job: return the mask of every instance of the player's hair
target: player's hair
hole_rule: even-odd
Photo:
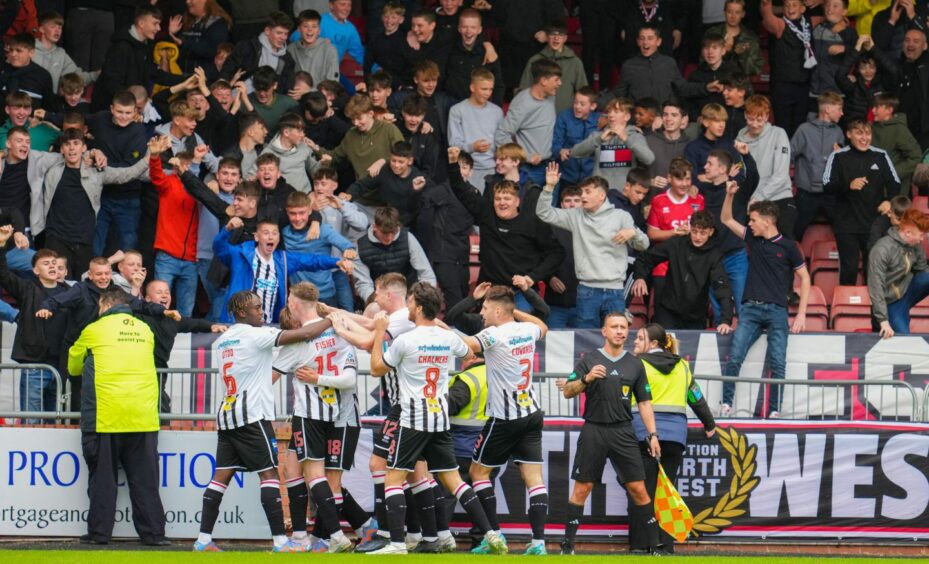
[[[484,300],[494,302],[500,305],[511,316],[515,308],[515,293],[510,287],[499,285],[495,285],[490,287],[485,296]]]
[[[233,192],[234,196],[238,196],[256,200],[260,199],[261,189],[254,181],[244,181],[237,186]]]
[[[750,96],[745,102],[744,111],[746,116],[755,115],[770,115],[772,108],[770,100],[765,96],[755,94],[757,95]]]
[[[40,260],[51,258],[55,259],[60,258],[59,254],[55,251],[47,248],[43,248],[38,250],[33,256],[31,262],[32,267],[35,267],[36,263]]]
[[[517,183],[513,181],[507,180],[503,180],[494,185],[493,190],[493,194],[495,195],[499,193],[508,193],[512,194],[517,197],[519,193],[519,187]]]
[[[744,10],[745,6],[745,0],[726,0],[724,4],[724,8],[730,4],[735,4],[740,5]]]
[[[411,144],[405,141],[398,141],[393,143],[390,149],[390,155],[393,156],[407,158],[413,158],[413,148]]]
[[[575,95],[579,94],[583,96],[588,99],[592,103],[596,103],[598,98],[598,94],[594,88],[588,85],[580,88],[575,91]]]
[[[25,108],[33,108],[33,103],[32,98],[27,93],[17,90],[7,94],[5,98],[5,105],[10,107]]]
[[[275,165],[279,170],[280,166],[280,158],[276,155],[272,153],[265,153],[260,155],[256,161],[256,168],[264,165],[271,164]]]
[[[296,284],[295,284],[290,287],[290,294],[297,298],[307,302],[314,303],[319,301],[319,291],[317,286],[310,282],[306,281],[302,281]]]
[[[475,83],[480,81],[484,81],[495,82],[495,77],[491,71],[484,67],[480,67],[473,69],[470,75],[470,83]]]
[[[338,175],[337,170],[333,168],[328,166],[322,166],[313,173],[312,178],[313,182],[324,179],[329,180],[334,182],[338,182]]]
[[[227,308],[230,314],[236,319],[242,318],[244,314],[249,306],[256,301],[261,301],[257,294],[249,290],[242,290],[233,294],[228,301]]]
[[[282,27],[290,30],[294,25],[291,17],[284,12],[276,11],[270,13],[266,21],[265,27],[272,29],[276,27]]]
[[[912,202],[910,198],[904,195],[897,195],[890,199],[890,210],[894,217],[901,218],[906,211],[912,207]]]
[[[35,49],[35,37],[29,33],[18,33],[9,38],[6,46],[10,48],[15,47],[24,47],[28,49]]]
[[[751,94],[752,90],[751,81],[748,75],[740,71],[738,71],[731,74],[729,78],[723,81],[724,88],[740,90],[747,94]]]
[[[84,81],[80,74],[76,73],[68,73],[61,76],[59,80],[59,90],[65,94],[79,94],[83,92],[85,85]]]
[[[126,90],[122,90],[115,93],[111,101],[112,105],[126,106],[130,106],[135,108],[136,102],[136,98],[130,91]]]
[[[241,173],[241,163],[239,159],[229,156],[227,156],[222,158],[219,162],[218,169],[227,168],[233,168],[237,170]]]
[[[217,79],[208,86],[211,91],[219,89],[231,90],[232,86],[228,80],[222,79]]]
[[[180,100],[172,103],[170,106],[170,113],[172,118],[182,117],[184,118],[197,119],[199,116],[199,111],[194,107],[190,105],[184,100]]]
[[[131,255],[139,257],[140,261],[143,261],[143,257],[142,253],[138,250],[134,249],[128,249],[123,252],[123,261]],[[103,260],[107,260],[107,264],[109,264],[108,259]]]
[[[656,323],[649,323],[640,330],[645,331],[647,343],[656,342],[662,350],[673,354],[677,354],[677,342],[662,326]]]
[[[261,217],[256,224],[256,232],[260,230],[261,226],[266,225],[272,226],[279,231],[280,227],[276,218],[268,217]]]
[[[83,132],[76,128],[71,127],[64,129],[59,137],[58,141],[60,145],[64,145],[67,142],[76,140],[86,144]]]
[[[898,97],[894,94],[890,92],[879,92],[874,95],[874,100],[873,107],[882,106],[890,107],[895,112],[898,110],[900,102]]]
[[[316,91],[307,93],[301,98],[301,104],[304,112],[308,114],[314,119],[319,119],[324,117],[328,111],[329,107],[327,98],[320,92]]]
[[[387,71],[382,69],[369,75],[365,82],[367,87],[369,90],[380,89],[392,89],[393,79],[392,75]]]
[[[128,305],[133,297],[118,287],[110,287],[101,291],[98,304],[107,306],[107,309],[120,305]]]
[[[436,15],[435,11],[429,8],[421,8],[416,10],[412,14],[411,19],[415,18],[419,18],[424,20],[435,25],[436,21]]]
[[[216,49],[216,53],[218,54],[222,53],[228,56],[233,51],[235,46],[229,42],[220,43]]]
[[[395,208],[390,206],[384,206],[376,209],[374,216],[374,224],[381,232],[388,233],[394,233],[400,230],[402,223],[400,219],[399,211]]]
[[[286,202],[286,209],[310,207],[310,199],[307,193],[296,191],[288,195]]]
[[[715,229],[716,223],[712,214],[705,210],[700,210],[693,213],[689,221],[691,228],[708,229]]]
[[[649,22],[644,22],[640,25],[639,32],[635,35],[641,35],[641,31],[649,30],[653,31],[660,40],[661,38],[661,30],[656,21],[647,21]]]
[[[98,256],[91,259],[88,266],[98,265],[99,266],[105,266],[110,267],[110,263],[106,257]]]
[[[863,118],[852,118],[846,125],[846,132],[850,132],[858,130],[870,131],[872,127],[870,122]]]
[[[692,174],[693,166],[688,160],[682,157],[675,157],[671,162],[669,166],[669,171],[668,173],[669,177],[679,179],[690,178]]]
[[[749,213],[754,212],[762,216],[769,217],[772,221],[776,222],[779,217],[779,210],[778,205],[774,202],[765,200],[753,202],[749,207]]]
[[[30,137],[29,130],[22,126],[14,126],[9,129],[7,133],[7,140],[9,140],[14,134],[18,134],[23,135],[28,138]]]
[[[429,104],[426,98],[418,94],[412,94],[405,99],[401,107],[401,113],[413,116],[425,116],[428,111]]]
[[[77,111],[70,111],[65,113],[62,119],[63,130],[71,128],[82,129],[86,124],[84,114]]]
[[[473,8],[465,8],[460,11],[459,16],[459,22],[461,19],[470,18],[477,19],[480,24],[482,21],[482,17],[481,12]]]
[[[524,163],[527,157],[524,149],[519,145],[515,143],[505,143],[505,144],[498,146],[495,152],[495,158],[504,159],[508,158],[511,159],[518,160],[520,164]]]
[[[272,67],[265,65],[257,68],[252,75],[252,81],[254,90],[258,91],[262,91],[270,89],[276,85],[279,79],[278,75]]]
[[[728,114],[726,110],[722,105],[715,103],[710,103],[703,106],[701,110],[701,117],[703,120],[722,121],[728,121]]]
[[[714,158],[722,165],[727,169],[733,164],[733,159],[730,153],[723,149],[714,149],[709,153],[707,158],[712,157]]]
[[[250,128],[257,124],[265,125],[263,118],[256,112],[244,112],[239,115],[238,122],[240,137],[243,137]]]
[[[440,69],[437,63],[429,58],[418,62],[414,65],[413,72],[414,78],[420,78],[424,80],[437,80],[440,75]]]
[[[305,120],[298,113],[288,112],[281,117],[278,123],[278,128],[281,132],[285,129],[296,129],[303,133],[305,126]]]
[[[899,228],[906,226],[912,226],[924,233],[929,231],[929,216],[921,211],[914,208],[910,208],[904,212],[900,218],[900,223]]]
[[[581,191],[580,187],[574,184],[570,184],[565,186],[560,190],[559,197],[559,203],[561,203],[568,197],[581,197]]]
[[[300,12],[297,17],[297,24],[298,26],[306,22],[321,22],[321,16],[319,12],[315,10],[311,9],[307,9]]]
[[[842,96],[835,92],[831,91],[826,91],[819,95],[817,99],[818,107],[820,110],[823,106],[832,105],[843,106],[843,100]],[[875,95],[875,99],[880,94],[880,93]]]
[[[604,112],[608,112],[616,110],[628,113],[631,113],[635,105],[631,99],[627,98],[614,98],[607,103],[604,108]]]
[[[616,317],[624,319],[627,323],[627,327],[631,325],[632,321],[631,316],[628,312],[623,312],[614,310],[607,313],[603,318],[602,327],[606,327],[608,323],[609,319]]]
[[[136,8],[134,15],[134,23],[137,23],[146,17],[150,16],[156,19],[161,20],[163,16],[161,10],[154,6],[144,4]]]
[[[391,13],[401,16],[405,16],[406,12],[406,8],[404,4],[398,1],[392,0],[385,4],[382,10],[382,14]]]
[[[298,329],[300,325],[295,318],[293,314],[289,308],[285,307],[279,314],[279,325],[282,330],[293,330]]]
[[[661,105],[656,98],[649,97],[644,97],[636,100],[634,107],[637,108],[642,108],[650,111],[656,114],[660,113]]]
[[[719,45],[725,47],[726,41],[725,37],[718,32],[712,31],[708,31],[704,36],[702,42],[702,47],[705,48],[714,45]]]
[[[586,178],[581,181],[578,185],[579,188],[582,188],[586,186],[592,186],[601,190],[605,193],[608,193],[609,189],[609,185],[608,181],[604,178],[600,176],[595,175]]]
[[[630,169],[627,175],[625,185],[639,185],[647,188],[650,187],[651,176],[647,168],[640,166]]]
[[[40,26],[47,23],[51,23],[60,25],[64,25],[64,19],[63,15],[58,12],[54,11],[47,11],[38,16],[38,23]]]
[[[406,296],[408,289],[408,283],[406,277],[400,273],[393,272],[380,275],[375,281],[375,288],[383,288],[389,291],[394,290],[402,291],[403,296]]]
[[[562,76],[562,70],[560,66],[552,60],[542,58],[533,62],[530,67],[530,72],[533,84],[537,84],[543,79]]]
[[[314,84],[314,80],[312,76],[309,72],[303,71],[297,71],[294,75],[294,82],[301,82],[305,84],[310,88],[313,88]]]
[[[442,309],[443,303],[443,297],[441,291],[434,286],[425,282],[421,281],[416,283],[410,288],[410,292],[413,297],[414,304],[422,309],[422,316],[428,320],[434,320]]]
[[[362,114],[373,110],[374,106],[370,97],[365,94],[356,94],[351,97],[345,107],[344,114],[345,112],[346,117],[353,120]]]

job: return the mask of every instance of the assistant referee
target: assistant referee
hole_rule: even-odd
[[[132,315],[129,305],[131,296],[120,289],[113,288],[102,291],[99,301],[99,319],[85,327],[69,351],[68,370],[71,375],[82,377],[81,415],[82,449],[89,473],[88,492],[90,503],[87,521],[88,531],[80,541],[89,544],[107,544],[111,539],[116,509],[118,466],[123,467],[129,485],[133,522],[143,544],[161,546],[171,544],[165,537],[164,511],[159,493],[159,475],[157,442],[159,426],[158,402],[160,390],[154,362],[154,336],[147,324]]]

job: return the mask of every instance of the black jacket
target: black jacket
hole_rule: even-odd
[[[174,85],[184,80],[183,76],[170,74],[161,70],[153,61],[153,45],[136,39],[127,29],[115,32],[111,38],[112,43],[107,51],[100,75],[94,85],[92,101],[92,106],[96,111],[108,108],[115,93],[133,85],[142,85],[149,89],[156,82],[163,85]]]
[[[398,177],[391,169],[389,165],[384,165],[376,176],[366,176],[357,180],[348,188],[347,193],[351,195],[353,201],[369,207],[391,206],[398,210],[401,221],[405,226],[409,226],[413,218],[414,198],[413,179],[424,174],[413,166],[405,178]]]
[[[365,48],[364,69],[366,74],[371,73],[375,63],[390,74],[393,80],[393,89],[399,87],[406,72],[403,51],[406,46],[406,32],[400,29],[388,36],[381,32],[370,38]]]
[[[712,288],[721,306],[721,322],[731,324],[735,308],[728,277],[723,264],[723,254],[712,239],[701,247],[694,247],[688,235],[671,238],[641,253],[634,264],[635,278],[649,281],[651,270],[660,263],[667,261],[669,266],[664,288],[659,297],[662,307],[679,315],[683,320],[698,321],[706,318],[708,308],[709,292]]]
[[[213,323],[205,319],[199,319],[183,317],[179,322],[163,315],[152,315],[144,314],[140,316],[152,330],[155,340],[154,356],[156,368],[167,368],[171,351],[178,333],[210,333]]]
[[[454,102],[448,95],[437,89],[432,96],[427,98],[428,106],[427,112],[424,120],[432,125],[437,139],[440,144],[441,150],[444,151],[448,137],[448,118],[450,110]],[[415,89],[402,89],[394,92],[388,99],[388,110],[402,120],[402,106],[407,97],[415,93]]]
[[[716,223],[714,238],[723,255],[746,248],[743,242],[721,222],[721,212],[726,193],[726,184],[715,185],[698,180],[694,183],[704,198],[705,210],[712,214]],[[747,225],[747,207],[759,182],[759,177],[756,164],[750,153],[742,156],[745,172],[745,180],[740,183],[740,188],[734,197],[733,208],[733,217],[743,225]]]
[[[5,95],[12,92],[19,91],[27,92],[34,101],[34,109],[41,108],[51,111],[56,109],[57,102],[51,77],[48,71],[33,61],[24,67],[16,68],[5,64],[0,74],[0,90]]]
[[[459,166],[455,164],[449,167],[449,179],[451,187],[456,196],[470,213],[479,219],[481,237],[479,282],[485,281],[510,286],[514,275],[527,275],[537,282],[546,280],[555,273],[565,255],[564,250],[555,238],[550,227],[535,215],[535,206],[541,191],[538,186],[522,184],[523,191],[518,216],[509,220],[501,220],[496,215],[493,204],[493,190],[488,186],[483,195],[462,179]]]
[[[872,51],[876,60],[885,77],[884,84],[888,89],[896,93],[901,101],[897,113],[906,113],[908,125],[916,138],[922,142],[921,135],[929,131],[929,110],[926,106],[929,101],[929,51],[923,53],[921,57],[912,63],[907,62],[902,54],[899,59],[894,59],[888,56],[882,49],[875,47]],[[906,78],[907,74],[912,74],[918,82],[919,89],[907,83]],[[916,92],[921,92],[921,97],[914,96]]]
[[[833,230],[838,233],[868,234],[875,219],[879,215],[877,209],[880,203],[899,193],[900,182],[888,154],[884,151],[873,147],[863,151],[857,151],[852,145],[832,153],[828,158],[823,179],[824,191],[836,194],[835,220],[833,224]],[[851,181],[860,177],[865,177],[869,180],[862,190],[850,190]]]
[[[415,219],[413,225],[414,233],[432,264],[443,263],[468,264],[470,251],[470,241],[469,236],[476,219],[461,203],[455,196],[448,183],[439,183],[427,182],[426,187],[415,195]]]
[[[475,335],[484,328],[484,321],[480,313],[474,313],[475,311],[479,312],[483,300],[476,300],[473,296],[469,295],[446,311],[445,322],[467,335]],[[530,288],[522,294],[533,308],[532,314],[544,321],[550,313],[550,308],[534,290]]]
[[[400,52],[402,57],[403,71],[401,77],[401,85],[412,86],[415,66],[422,61],[431,60],[439,66],[440,77],[445,75],[446,64],[454,39],[453,35],[436,27],[432,40],[427,43],[421,43],[418,49],[412,49],[407,42],[403,41]]]
[[[852,49],[841,68],[837,70],[835,76],[836,84],[845,96],[844,103],[844,115],[846,120],[857,118],[866,119],[873,102],[874,94],[884,90],[882,73],[879,67],[873,80],[869,83],[864,80],[858,71],[857,66],[859,58],[859,53]],[[854,82],[848,78],[850,69],[854,69],[851,74],[855,77]]]
[[[565,258],[561,263],[554,275],[560,279],[566,288],[564,293],[558,293],[553,290],[548,280],[545,281],[548,285],[545,295],[545,302],[551,306],[571,308],[576,306],[578,281],[576,275],[571,232],[560,228],[554,228],[553,233],[565,252]]]
[[[439,139],[436,132],[422,133],[422,124],[416,132],[411,132],[401,124],[397,126],[406,142],[410,143],[413,149],[414,165],[430,180],[437,183],[447,180],[446,160],[442,158],[446,152],[445,143]]]
[[[230,80],[237,70],[243,70],[242,80],[249,79],[259,66],[262,48],[259,37],[255,36],[250,39],[243,40],[238,43],[224,63],[220,74],[223,79]],[[285,53],[279,60],[278,66],[275,70],[278,76],[278,93],[285,94],[294,86],[295,62],[290,53]]]
[[[713,103],[724,105],[724,99],[722,93],[712,92],[707,91],[707,85],[712,81],[725,82],[738,70],[738,66],[735,62],[728,60],[723,60],[721,65],[715,70],[709,68],[705,62],[701,62],[697,68],[690,74],[685,83],[678,86],[678,94],[690,102],[690,112],[691,120],[695,119],[706,104]]]
[[[69,289],[66,284],[60,283],[53,288],[46,288],[36,279],[28,281],[11,272],[8,267],[5,250],[0,250],[0,286],[16,299],[20,312],[16,327],[11,356],[14,361],[22,363],[49,363],[57,366],[59,358],[59,344],[63,339],[67,317],[63,315],[54,316],[50,319],[44,320],[36,317],[34,313],[40,309],[39,304],[49,297],[56,295]]]
[[[494,89],[491,101],[499,106],[502,106],[505,92],[505,87],[500,60],[498,59],[492,63],[484,64],[484,60],[486,52],[483,43],[486,39],[482,34],[476,38],[475,44],[471,50],[466,49],[460,37],[455,40],[448,56],[445,74],[441,77],[444,81],[443,89],[455,102],[459,102],[470,97],[471,73],[478,68],[484,68],[492,72],[494,76]]]

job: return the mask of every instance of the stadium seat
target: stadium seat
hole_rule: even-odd
[[[834,234],[830,225],[826,224],[810,224],[806,230],[803,238],[800,244],[801,249],[807,261],[811,261],[813,246],[817,243],[823,241],[835,241]]]
[[[871,303],[867,286],[837,286],[833,294],[830,320],[834,331],[843,332],[869,332],[871,328]]]
[[[827,303],[822,290],[818,287],[812,286],[809,294],[806,318],[806,331],[817,331],[819,332],[828,331],[829,317]],[[791,324],[794,320],[797,310],[797,306],[790,306],[789,311],[789,318]]]
[[[633,322],[632,329],[638,330],[638,329],[643,327],[648,323],[650,316],[649,308],[642,297],[634,297],[628,307],[628,311],[633,314]]]
[[[925,213],[929,213],[929,197],[925,196],[914,196],[912,199],[912,203],[914,208],[921,211]]]

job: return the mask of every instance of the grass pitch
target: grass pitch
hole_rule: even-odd
[[[311,558],[333,559],[336,564],[353,564],[372,563],[380,561],[399,562],[401,557],[405,564],[429,564],[441,559],[442,564],[512,564],[526,562],[527,558],[520,554],[501,556],[481,556],[464,553],[433,555],[382,556],[378,557],[361,554],[318,555],[306,554],[276,554],[257,552],[232,552],[201,554],[173,551],[145,551],[37,550],[0,550],[0,562],[23,564],[151,564],[157,562],[167,562],[181,564],[259,564]],[[681,555],[673,558],[695,564],[772,564],[780,562],[803,564],[821,564],[825,558],[829,564],[849,563],[863,564],[875,558],[859,558],[837,557],[798,558],[784,555],[767,557],[723,556],[693,556]],[[613,564],[619,559],[624,564],[655,563],[654,557],[634,557],[613,554],[607,555],[546,556],[543,560],[554,564],[555,560],[565,564]],[[881,564],[911,564],[915,560],[880,558]]]

